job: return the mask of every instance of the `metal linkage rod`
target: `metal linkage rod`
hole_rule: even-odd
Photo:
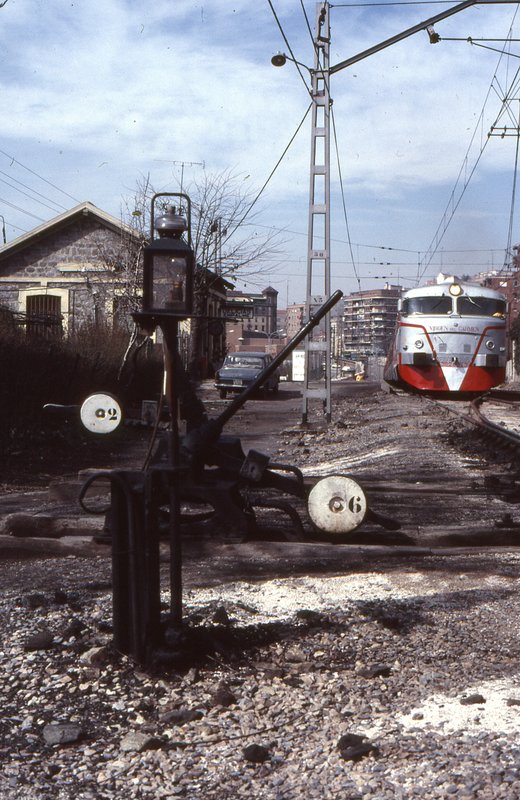
[[[250,397],[283,362],[297,346],[312,330],[343,296],[342,290],[336,290],[326,302],[318,308],[316,312],[273,360],[258,376],[254,382],[240,393],[225,409],[218,417],[202,422],[187,433],[182,442],[182,449],[189,459],[203,461],[206,456],[221,434],[226,423],[231,419]]]
[[[247,400],[283,362],[297,346],[300,342],[304,340],[308,335],[319,323],[341,298],[344,293],[340,290],[336,290],[318,309],[315,313],[309,320],[264,370],[259,375],[255,381],[236,397],[214,422],[218,424],[221,430],[225,424],[244,404]]]

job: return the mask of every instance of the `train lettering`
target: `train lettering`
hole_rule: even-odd
[[[482,331],[478,327],[474,326],[460,326],[456,328],[448,328],[445,326],[441,326],[431,325],[429,329],[432,332],[440,332],[449,334],[464,333],[469,333],[478,334]]]

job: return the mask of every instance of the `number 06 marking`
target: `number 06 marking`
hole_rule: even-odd
[[[348,505],[350,512],[357,515],[363,511],[363,507],[364,497],[363,499],[359,496],[354,496],[349,500]]]
[[[362,488],[354,479],[347,475],[332,475],[319,480],[311,490],[308,499],[308,510],[310,518],[317,529],[327,534],[340,535],[352,532],[363,523],[367,510],[367,500]]]

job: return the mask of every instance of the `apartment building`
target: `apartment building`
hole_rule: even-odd
[[[370,355],[386,355],[396,322],[398,303],[402,290],[400,286],[386,284],[383,288],[355,292],[346,297],[344,301],[343,326],[343,338],[344,352],[351,353],[355,356]]]

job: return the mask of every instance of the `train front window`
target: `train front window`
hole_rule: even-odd
[[[412,297],[404,298],[402,302],[401,313],[405,316],[412,314],[435,315],[446,315],[452,313],[453,309],[451,296],[420,296],[418,297]]]
[[[460,315],[465,316],[495,316],[500,318],[504,318],[506,311],[506,305],[505,301],[497,298],[476,296],[463,295],[457,298],[457,310]]]

